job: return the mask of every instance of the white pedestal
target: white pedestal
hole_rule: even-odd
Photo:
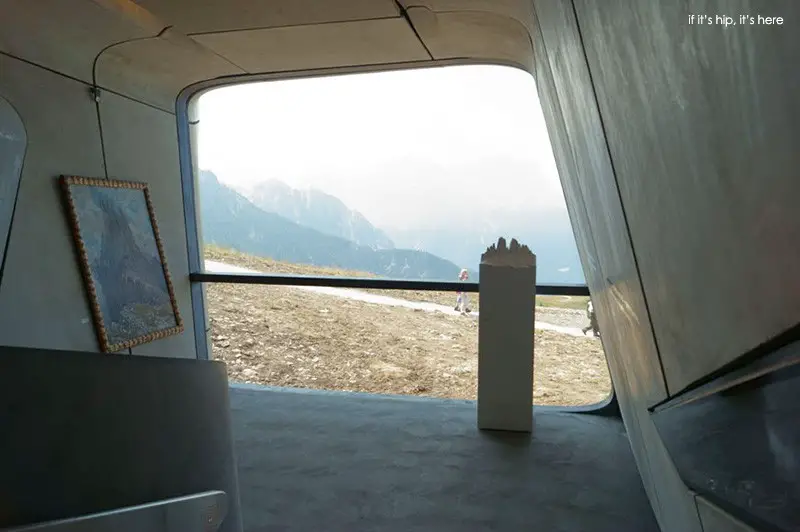
[[[478,374],[478,428],[482,429],[531,432],[532,428],[534,308],[536,272],[535,257],[526,246],[520,246],[514,239],[507,248],[503,238],[483,254],[480,269],[479,347]]]

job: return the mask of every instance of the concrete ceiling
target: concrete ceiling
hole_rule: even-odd
[[[212,33],[306,25],[314,25],[338,22],[399,17],[399,9],[393,0],[213,0],[206,1],[189,0],[133,0],[138,4],[164,20],[169,21],[186,34]]]
[[[447,60],[501,62],[533,71],[531,37],[533,14],[530,0],[29,0],[0,0],[0,50],[174,113],[177,94],[188,85],[214,78],[344,67],[379,66],[409,63],[433,63]]]
[[[355,64],[366,65],[410,61],[424,61],[430,58],[404,19],[397,17],[392,18],[339,22],[317,25],[306,25],[205,34],[193,36],[194,40],[250,73],[284,71],[347,66]]]

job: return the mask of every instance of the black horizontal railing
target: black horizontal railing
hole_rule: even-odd
[[[470,282],[396,279],[353,277],[318,276],[279,274],[196,272],[190,274],[190,282],[207,283],[255,284],[263,285],[308,286],[366,289],[371,289],[467,292],[475,293],[479,292],[479,283]],[[536,295],[581,296],[590,296],[587,285],[555,284],[536,285]]]

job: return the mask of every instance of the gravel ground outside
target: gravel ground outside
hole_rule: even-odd
[[[374,304],[305,291],[292,287],[250,285],[208,284],[206,289],[214,359],[225,360],[231,381],[278,386],[469,399],[476,398],[478,319]],[[611,386],[601,342],[593,337],[580,338],[545,330],[536,330],[533,403],[545,405],[583,405],[602,401],[610,392]],[[205,258],[261,271],[331,275],[332,269],[282,263],[213,248],[207,250]],[[564,326],[583,327],[589,322],[582,310],[537,306],[536,320]],[[454,300],[452,293],[423,292],[426,301],[441,302],[430,297],[434,293]],[[400,291],[380,291],[394,297],[401,297]],[[343,275],[365,275],[334,270]]]

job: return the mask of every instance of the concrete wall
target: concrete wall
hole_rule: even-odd
[[[241,524],[226,372],[223,363],[169,358],[112,356],[104,354],[32,349],[0,346],[0,376],[14,376],[0,385],[0,424],[3,428],[0,451],[0,529],[84,515],[212,490],[226,491],[229,511],[220,532],[241,532]]]
[[[800,16],[800,4],[793,0],[719,0],[678,3],[622,0],[601,3],[590,0],[575,0],[586,52],[635,249],[670,392],[675,393],[800,321],[800,284],[796,280],[800,265],[800,218],[797,214],[797,199],[800,195],[798,135],[800,72],[794,67],[800,60],[800,40],[794,27]],[[786,18],[783,26],[747,25],[734,27],[689,25],[690,13],[772,15]]]
[[[27,132],[27,152],[24,159],[16,211],[11,226],[5,266],[0,284],[0,344],[7,345],[90,351],[99,350],[84,286],[56,179],[62,174],[102,178],[106,177],[143,181],[149,184],[180,309],[186,329],[183,334],[133,348],[134,354],[195,358],[195,349],[189,287],[185,229],[178,157],[177,130],[174,115],[111,93],[104,93],[98,105],[90,95],[90,85],[10,56],[0,53],[0,96],[19,114]],[[3,194],[11,194],[5,186]]]
[[[666,398],[666,391],[655,344],[649,326],[649,319],[626,227],[612,166],[604,140],[601,121],[593,95],[590,76],[583,53],[571,1],[535,3],[541,31],[533,45],[537,53],[536,74],[539,93],[582,260],[585,275],[593,296],[614,385],[643,482],[660,524],[664,530],[699,531],[700,526],[692,497],[684,487],[659,438],[647,411],[648,406]]]
[[[696,496],[696,501],[698,509],[698,513],[702,523],[703,528],[703,532],[755,532],[755,529],[736,519],[712,503],[700,496]]]
[[[797,21],[800,6],[793,2],[642,2],[635,0],[534,0],[538,25],[534,41],[537,83],[583,265],[596,306],[614,384],[641,476],[663,531],[701,530],[701,518],[710,531],[725,525],[724,513],[699,512],[694,498],[682,482],[647,410],[800,321],[800,285],[790,277],[800,266],[800,221],[794,204],[800,195],[800,180],[796,176],[800,155],[791,143],[800,133],[800,105],[795,98],[800,78],[793,66],[800,57],[800,47],[792,27],[691,27],[688,14],[773,14]]]
[[[9,232],[18,194],[22,168],[27,145],[27,134],[21,119],[15,109],[4,99],[0,98],[0,256],[0,278],[1,278]]]

